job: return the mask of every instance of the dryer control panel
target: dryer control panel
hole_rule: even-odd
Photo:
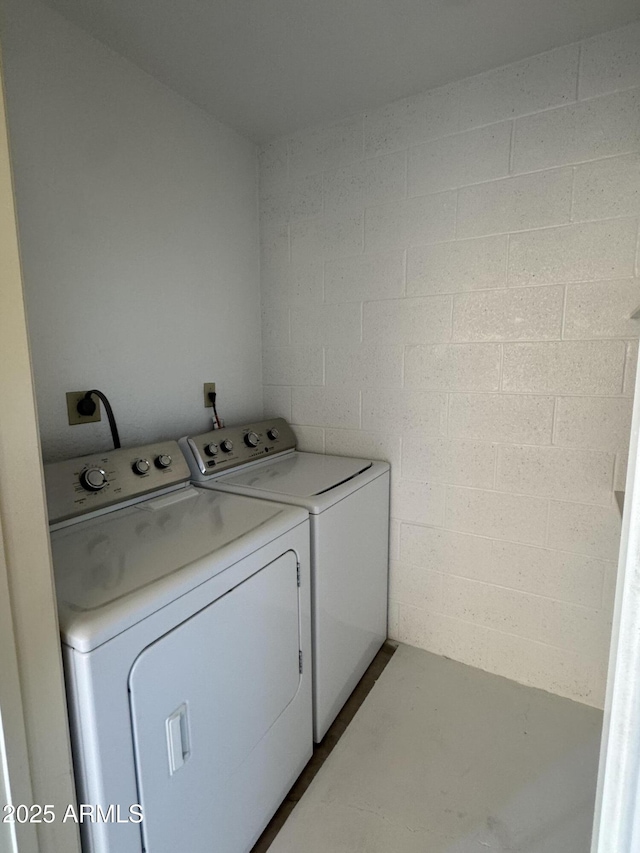
[[[153,492],[178,486],[190,479],[189,469],[177,441],[166,441],[128,449],[121,449],[103,452],[45,465],[44,469],[49,519],[51,525],[126,501],[148,496]]]
[[[204,480],[238,466],[254,461],[261,461],[268,456],[294,450],[296,446],[296,438],[290,426],[284,419],[275,418],[269,420],[236,427],[231,427],[215,430],[199,435],[182,438],[179,442],[187,460],[194,479]]]

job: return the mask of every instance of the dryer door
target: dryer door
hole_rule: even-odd
[[[290,550],[147,648],[136,658],[129,680],[140,802],[145,813],[142,828],[147,853],[212,853],[237,853],[248,849],[274,810],[274,795],[282,788],[280,799],[286,794],[289,778],[281,778],[286,761],[273,760],[268,747],[270,730],[296,695],[299,685],[300,622],[296,555]]]

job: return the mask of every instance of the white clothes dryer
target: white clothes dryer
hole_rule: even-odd
[[[389,494],[390,469],[388,463],[296,451],[296,437],[284,419],[273,419],[240,427],[223,429],[179,440],[191,469],[194,483],[199,486],[304,508],[310,515],[311,549],[314,741],[320,741],[387,637]]]
[[[189,471],[176,441],[127,450],[118,450],[45,466],[52,546],[79,802],[98,806],[108,818],[82,824],[83,853],[248,853],[312,754],[309,546],[308,516],[305,510],[230,494],[195,489],[188,483]],[[143,822],[129,821],[134,803],[142,806]]]

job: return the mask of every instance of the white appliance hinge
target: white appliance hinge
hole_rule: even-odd
[[[302,674],[303,670],[303,654],[302,650],[299,650],[299,673]]]
[[[300,562],[297,562],[297,586],[300,587],[301,585],[301,571]]]

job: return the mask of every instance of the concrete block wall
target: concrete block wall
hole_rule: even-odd
[[[260,153],[264,412],[292,420],[303,450],[388,459],[393,465],[389,626],[391,637],[599,707],[603,700],[620,523],[613,492],[624,484],[639,325],[628,317],[640,302],[638,255],[640,207],[640,26],[636,24],[326,126],[273,142]]]

